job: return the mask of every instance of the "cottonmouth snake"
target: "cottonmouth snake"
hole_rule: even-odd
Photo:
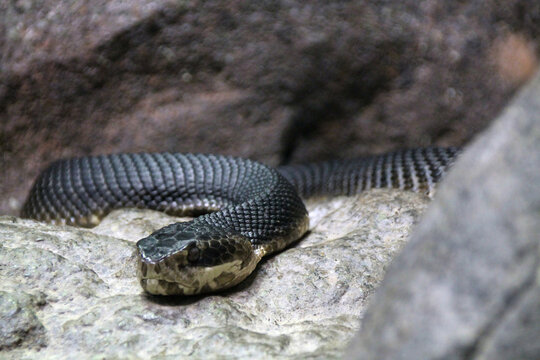
[[[154,153],[109,155],[77,158],[57,161],[39,175],[22,209],[22,217],[69,225],[92,226],[113,209],[124,207],[150,208],[176,215],[200,215],[191,221],[169,225],[138,241],[138,276],[143,289],[152,294],[169,295],[179,294],[188,295],[221,290],[237,284],[249,275],[263,256],[280,250],[298,239],[307,231],[309,224],[308,214],[301,199],[317,195],[350,195],[369,188],[390,187],[430,192],[459,152],[457,148],[432,148],[405,150],[351,160],[332,161],[303,165],[281,167],[276,170],[251,160],[217,155]]]

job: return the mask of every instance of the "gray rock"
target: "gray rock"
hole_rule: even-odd
[[[0,287],[4,292],[0,297],[0,331],[6,335],[0,355],[2,359],[68,357],[75,358],[175,358],[188,356],[199,359],[224,358],[268,358],[289,359],[304,358],[325,359],[342,357],[348,342],[357,330],[366,300],[382,277],[387,264],[406,241],[409,230],[426,207],[428,198],[423,195],[405,192],[378,190],[355,197],[314,201],[308,205],[311,218],[311,232],[293,247],[262,261],[254,274],[236,288],[217,295],[177,298],[150,297],[144,294],[135,277],[134,241],[177,219],[153,211],[127,210],[113,212],[97,227],[91,230],[56,226],[5,216],[0,218]],[[11,298],[28,300],[17,300],[16,305],[20,310],[16,320],[3,304]]]
[[[350,359],[539,359],[540,355],[540,277],[540,84],[540,73],[532,83],[516,98],[491,127],[469,147],[455,165],[440,188],[435,200],[414,233],[410,242],[392,264],[385,279],[373,297],[365,315],[360,334],[354,341],[348,355]]]
[[[39,348],[46,345],[45,333],[45,329],[36,315],[36,307],[45,303],[40,293],[36,296],[21,292],[10,292],[0,291],[0,351],[22,346],[30,348]],[[1,257],[16,255],[12,252],[2,249],[0,252]],[[1,258],[0,263],[5,263],[5,259]]]

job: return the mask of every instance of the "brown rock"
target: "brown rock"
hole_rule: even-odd
[[[80,1],[75,5],[64,0],[42,3],[14,1],[0,3],[0,169],[0,213],[16,213],[34,177],[48,162],[59,157],[125,151],[214,152],[246,156],[273,164],[337,157],[346,157],[403,146],[438,145],[460,145],[484,127],[536,66],[540,11],[537,1],[467,1],[457,4],[434,1],[359,2],[289,2],[241,4],[227,1],[177,2],[163,0],[125,1]]]

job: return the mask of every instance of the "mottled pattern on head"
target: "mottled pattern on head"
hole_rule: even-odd
[[[146,238],[140,240],[137,244],[139,255],[138,275],[142,286],[148,293],[164,295],[189,295],[213,291],[235,285],[249,275],[260,258],[254,253],[251,243],[247,238],[236,232],[226,232],[221,229],[205,224],[198,224],[191,222],[173,224],[157,231]]]

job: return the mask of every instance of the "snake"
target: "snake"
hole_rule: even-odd
[[[174,223],[157,230],[136,243],[137,259],[137,277],[144,291],[153,295],[193,295],[220,291],[237,285],[250,275],[264,256],[281,251],[301,238],[309,230],[309,217],[303,200],[318,196],[348,196],[373,188],[395,188],[432,194],[436,183],[442,178],[461,150],[455,147],[427,147],[401,150],[346,160],[335,160],[296,165],[288,165],[275,168],[245,158],[208,154],[157,153],[134,153],[91,156],[57,160],[38,175],[21,210],[21,217],[52,223],[86,227],[94,227],[112,210],[120,208],[147,208],[178,216],[194,216],[194,220]]]

